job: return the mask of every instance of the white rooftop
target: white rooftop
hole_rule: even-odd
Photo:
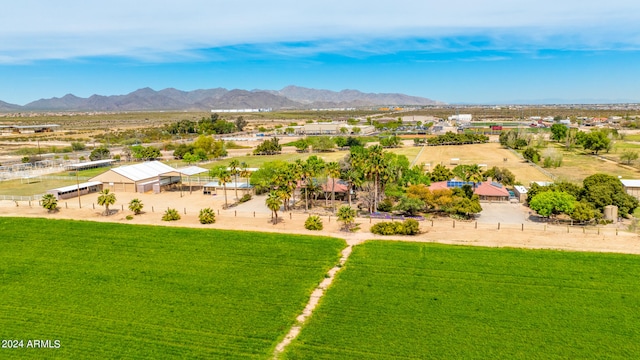
[[[66,192],[79,189],[78,188],[78,187],[81,189],[92,186],[100,185],[103,183],[101,182],[97,181],[94,181],[90,182],[86,182],[75,185],[71,185],[54,189],[48,191]]]
[[[624,187],[640,187],[640,180],[624,179],[622,179],[620,180]]]
[[[174,168],[158,161],[152,161],[148,162],[145,162],[133,165],[123,166],[116,168],[111,170],[133,181],[138,181],[155,177],[159,176],[161,174],[173,171],[177,171]]]
[[[210,170],[196,166],[188,166],[190,167],[186,167],[175,170],[177,171],[184,175],[190,176],[202,173],[208,172]]]

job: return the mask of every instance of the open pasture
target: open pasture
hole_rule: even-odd
[[[306,304],[312,291],[330,268],[336,264],[345,242],[338,239],[292,235],[213,230],[141,226],[74,221],[0,217],[0,339],[45,339],[60,340],[60,349],[0,349],[0,357],[21,358],[45,357],[68,358],[268,358]]]
[[[610,358],[630,359],[640,357],[640,314],[637,310],[640,305],[640,257],[632,255],[486,248],[378,241],[357,246],[300,335],[285,352],[285,359],[422,359],[426,358],[453,359],[481,358],[502,359],[560,358],[565,359]]]
[[[432,168],[438,164],[442,164],[450,168],[457,166],[451,163],[451,159],[454,158],[460,159],[457,164],[469,165],[474,164],[483,164],[487,165],[486,170],[495,166],[508,168],[515,176],[517,181],[527,185],[532,181],[551,181],[551,179],[509,150],[502,148],[500,144],[496,143],[487,143],[485,144],[477,144],[442,146],[427,146],[420,156],[416,161],[416,164],[428,164]]]

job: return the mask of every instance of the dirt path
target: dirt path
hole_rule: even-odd
[[[299,334],[306,320],[310,317],[328,288],[332,283],[337,273],[342,269],[352,252],[353,246],[363,241],[362,240],[348,241],[348,245],[342,252],[342,256],[339,261],[339,265],[337,265],[328,271],[327,275],[323,281],[314,289],[306,306],[302,312],[296,319],[297,322],[291,328],[285,337],[276,347],[273,356],[276,360],[285,349]]]

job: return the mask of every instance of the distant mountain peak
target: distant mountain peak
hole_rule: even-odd
[[[196,110],[255,108],[294,109],[337,107],[356,107],[390,105],[432,105],[438,103],[430,99],[425,98],[393,93],[386,94],[366,93],[351,89],[344,89],[339,92],[328,90],[321,90],[290,85],[280,90],[262,90],[256,89],[251,91],[239,89],[228,90],[223,88],[201,89],[190,91],[184,91],[173,88],[168,88],[158,91],[148,87],[138,89],[125,95],[93,95],[88,98],[82,98],[71,94],[67,94],[61,98],[41,99],[22,106],[10,104],[0,102],[0,111],[127,111]]]

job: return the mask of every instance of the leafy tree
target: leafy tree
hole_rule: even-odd
[[[172,208],[168,208],[164,213],[162,217],[162,221],[176,221],[181,219],[181,216],[177,210]]]
[[[140,145],[135,145],[130,147],[133,157],[137,160],[144,160],[146,161],[156,159],[161,157],[161,151],[157,148],[152,146],[144,147]]]
[[[515,184],[515,175],[507,168],[499,168],[495,166],[490,169],[484,172],[483,176],[485,179],[492,178],[493,181],[501,183],[509,186]]]
[[[89,156],[90,160],[93,161],[108,159],[110,156],[110,152],[108,148],[104,146],[103,146],[93,149]]]
[[[347,138],[342,136],[334,138],[334,142],[337,147],[342,148],[346,147],[347,142]]]
[[[214,210],[210,208],[205,208],[200,210],[199,215],[199,222],[202,224],[212,224],[216,222],[215,214]]]
[[[226,146],[224,141],[223,140],[219,140],[217,141],[213,141],[211,150],[210,155],[214,158],[220,158],[226,156],[227,154]]]
[[[183,159],[184,155],[188,153],[193,154],[195,149],[194,145],[181,144],[176,147],[176,148],[173,153],[174,158],[177,159]]]
[[[342,230],[352,232],[357,230],[357,225],[355,224],[356,210],[351,208],[347,206],[343,206],[339,208],[337,213],[338,221],[342,223]]]
[[[602,131],[592,131],[585,134],[580,141],[582,145],[585,150],[592,150],[596,155],[600,151],[608,148],[611,142],[606,133]]]
[[[280,195],[275,191],[271,191],[267,197],[265,201],[265,202],[267,206],[272,212],[272,221],[274,225],[277,224],[278,220],[278,216],[277,212],[280,208],[282,204],[282,199]],[[274,217],[275,214],[275,219]]]
[[[562,191],[544,191],[546,192],[539,193],[529,201],[529,207],[543,217],[548,217],[562,213],[571,214],[574,209],[576,201],[572,195]]]
[[[197,162],[201,159],[200,158],[198,155],[194,155],[190,153],[187,153],[182,156],[182,160],[186,163],[188,164],[192,164]]]
[[[523,157],[527,160],[528,160],[534,163],[538,163],[540,159],[540,153],[536,149],[532,147],[527,147],[523,153]]]
[[[254,155],[271,155],[280,153],[283,147],[279,143],[278,138],[274,137],[275,138],[265,140],[260,144],[253,150]]]
[[[244,118],[243,116],[240,116],[236,119],[235,124],[235,125],[238,131],[243,131],[245,127],[248,123]]]
[[[210,136],[205,135],[201,135],[193,142],[193,146],[195,149],[199,149],[204,150],[205,154],[210,154],[213,149],[213,145],[214,139]]]
[[[583,199],[592,204],[597,210],[602,211],[606,205],[616,205],[620,214],[625,216],[632,213],[635,208],[638,207],[638,200],[634,197],[626,193],[620,180],[613,176],[604,174],[595,174],[583,179],[584,194]]]
[[[567,125],[561,124],[553,124],[550,129],[551,131],[551,139],[558,141],[561,141],[565,139],[567,135],[568,129]]]
[[[581,222],[588,221],[595,218],[597,213],[593,205],[587,202],[583,201],[579,201],[575,203],[573,212],[570,215],[572,219]]]
[[[620,159],[625,162],[626,162],[627,165],[630,165],[632,161],[637,160],[639,156],[637,152],[632,150],[626,150],[625,152],[624,150],[620,156]]]
[[[323,225],[322,221],[320,217],[316,215],[312,215],[307,218],[304,225],[307,230],[323,230]]]
[[[306,139],[301,139],[297,141],[296,141],[294,146],[295,146],[298,151],[302,152],[306,152],[308,149],[310,144],[308,140]]]
[[[315,151],[322,152],[326,152],[331,151],[334,149],[335,145],[334,139],[331,138],[326,136],[320,136],[314,138],[313,149]]]
[[[452,201],[448,204],[443,207],[447,213],[465,217],[468,218],[475,214],[480,213],[482,209],[477,195],[474,195],[470,198],[463,196],[456,196],[452,197]]]
[[[418,198],[414,197],[402,197],[399,202],[395,209],[405,214],[405,215],[412,216],[424,210],[425,206],[425,202]]]
[[[58,201],[54,195],[52,194],[46,194],[42,197],[41,202],[41,206],[49,212],[54,212],[58,210]]]
[[[136,215],[140,214],[144,206],[140,199],[136,198],[135,198],[131,200],[128,206],[129,210],[133,212]]]
[[[105,206],[105,210],[104,214],[106,215],[110,215],[109,206],[115,204],[116,200],[116,197],[114,193],[110,192],[109,189],[103,189],[99,194],[98,200],[97,201],[100,206]]]
[[[441,164],[437,164],[433,169],[430,174],[432,182],[447,181],[451,180],[453,177],[453,173],[448,168]]]

